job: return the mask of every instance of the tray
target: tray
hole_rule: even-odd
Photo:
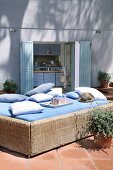
[[[69,105],[73,104],[73,102],[67,101],[64,103],[60,103],[56,105],[54,105],[50,102],[47,102],[40,104],[45,107],[56,108]]]

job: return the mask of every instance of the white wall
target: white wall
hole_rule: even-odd
[[[0,0],[0,83],[2,88],[2,83],[7,77],[15,80],[19,86],[20,81],[19,68],[19,44],[21,40],[24,41],[30,40],[31,41],[55,41],[59,42],[64,41],[69,41],[92,40],[92,86],[96,86],[98,85],[96,77],[98,69],[103,69],[113,74],[113,48],[112,50],[113,42],[113,9],[112,11],[113,4],[113,0],[23,0],[16,1],[14,0]],[[16,30],[16,32],[10,32],[8,27],[14,27]],[[100,35],[95,33],[95,29],[102,30]]]

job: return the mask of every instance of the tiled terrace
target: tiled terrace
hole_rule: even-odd
[[[59,148],[31,158],[28,158],[22,155],[15,152],[10,151],[3,148],[0,148],[0,170],[113,170],[113,139],[112,141],[112,145],[110,149],[105,149],[103,150],[96,147],[93,141],[93,137],[91,137],[85,139]]]

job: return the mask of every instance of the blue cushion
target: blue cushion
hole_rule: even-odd
[[[19,94],[1,94],[0,97],[0,102],[4,102],[8,103],[17,102],[21,101],[26,100],[27,96]]]
[[[49,91],[49,90],[55,86],[53,83],[44,83],[46,84],[42,84],[35,88],[25,93],[25,95],[30,96],[31,96],[38,93],[45,93]]]
[[[40,105],[34,102],[30,101],[29,101],[25,100],[27,101],[18,102],[14,103],[9,106],[9,111],[12,115],[16,116],[17,115],[26,114],[37,113],[42,112],[44,108]]]
[[[49,94],[53,96],[53,97],[58,96],[62,96],[63,95],[62,92],[62,88],[58,87],[54,87],[56,88],[51,88],[49,92],[46,94]]]
[[[43,102],[51,100],[53,97],[52,95],[47,94],[43,93],[39,93],[39,94],[32,95],[32,96],[28,98],[28,100],[36,102]]]
[[[65,95],[70,98],[75,99],[77,99],[81,96],[79,94],[73,91],[69,92],[68,91]]]
[[[107,97],[106,99],[105,94],[104,96],[101,92],[94,88],[86,87],[77,87],[76,89],[75,87],[75,92],[79,94],[80,96],[81,94],[87,92],[85,93],[90,93],[94,96],[95,100],[107,100]]]

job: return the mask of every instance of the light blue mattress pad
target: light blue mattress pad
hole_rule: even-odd
[[[44,107],[44,110],[42,112],[35,114],[31,114],[19,115],[15,116],[15,118],[31,122],[37,120],[45,119],[48,118],[56,116],[65,114],[73,112],[82,110],[95,107],[109,103],[109,102],[105,100],[95,101],[87,103],[83,103],[78,101],[79,100],[68,99],[73,103],[70,105],[68,105],[56,108]],[[11,117],[12,117],[12,116],[8,110],[11,103],[1,103],[0,101],[0,115]]]

